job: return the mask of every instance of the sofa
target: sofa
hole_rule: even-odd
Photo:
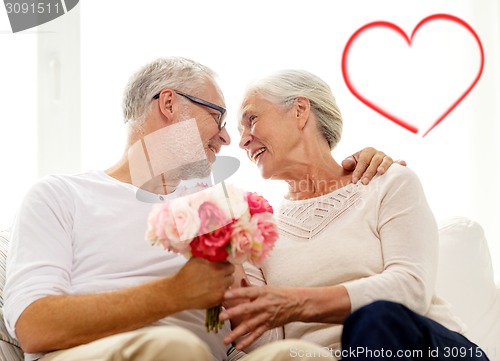
[[[490,360],[500,360],[500,286],[495,284],[493,267],[487,241],[483,229],[478,223],[464,217],[451,217],[439,223],[439,235],[440,249],[436,290],[437,294],[450,303],[455,314],[459,316],[467,325],[467,335],[469,339],[481,347],[487,354]]]
[[[483,229],[478,223],[464,217],[452,217],[439,223],[440,243],[440,251],[437,282],[437,294],[451,304],[453,310],[468,326],[468,337],[485,351],[490,360],[500,360],[500,288],[494,283],[494,274],[489,250]],[[5,278],[5,262],[9,237],[9,231],[2,231],[0,237],[0,361],[18,361],[23,359],[23,354],[17,341],[11,338],[6,331],[3,321],[1,305],[3,305],[2,295]],[[450,350],[451,353],[467,352],[467,350]]]
[[[8,231],[2,231],[0,234],[0,318],[0,361],[16,361],[24,359],[22,350],[21,350],[17,341],[9,336],[3,321],[3,289],[5,282],[5,269],[6,259],[9,237],[10,235]]]

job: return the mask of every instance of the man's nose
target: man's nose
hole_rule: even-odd
[[[229,134],[226,129],[225,127],[223,128],[222,128],[218,135],[219,138],[223,146],[224,145],[229,145],[231,141]]]

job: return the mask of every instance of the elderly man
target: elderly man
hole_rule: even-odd
[[[196,257],[186,261],[183,257],[149,245],[143,240],[152,203],[174,193],[181,180],[206,177],[221,147],[230,143],[230,138],[224,126],[225,105],[223,95],[216,82],[214,72],[202,65],[184,58],[164,58],[146,65],[132,77],[125,91],[123,105],[128,134],[124,155],[115,165],[104,171],[94,171],[73,175],[53,175],[45,177],[31,188],[20,207],[12,232],[12,243],[9,258],[4,310],[9,332],[20,341],[28,360],[59,361],[82,360],[227,360],[228,350],[221,339],[231,330],[228,321],[219,333],[207,333],[204,326],[204,310],[222,302],[224,291],[234,283],[234,266],[228,263],[210,262]],[[301,359],[290,353],[291,341],[282,341],[267,345],[244,357],[249,360]],[[352,158],[359,161],[355,177],[360,178],[371,159],[372,163],[365,174],[369,180],[379,166],[387,168],[393,161],[370,148]],[[296,341],[294,349],[312,351],[301,353],[305,360],[319,349],[316,345]]]

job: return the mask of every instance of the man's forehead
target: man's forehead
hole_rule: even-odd
[[[220,100],[219,102],[221,106],[226,107],[225,102],[225,100],[224,95],[222,91],[219,87],[215,87],[217,96]]]
[[[204,91],[209,95],[207,96],[212,97],[213,102],[223,107],[225,107],[225,100],[224,95],[221,89],[217,84],[215,81],[207,81]]]
[[[200,86],[188,94],[194,96],[225,108],[226,109],[224,96],[222,91],[214,80],[206,79],[203,85]]]

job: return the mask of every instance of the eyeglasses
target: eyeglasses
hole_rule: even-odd
[[[223,118],[226,111],[226,109],[225,108],[215,104],[199,98],[189,95],[179,91],[174,90],[174,92],[186,98],[192,102],[201,105],[205,106],[214,110],[218,111],[219,113],[215,119],[214,119],[216,122],[219,130],[221,130],[225,127],[226,123],[225,119]],[[158,99],[160,95],[160,92],[153,97],[153,99]]]

